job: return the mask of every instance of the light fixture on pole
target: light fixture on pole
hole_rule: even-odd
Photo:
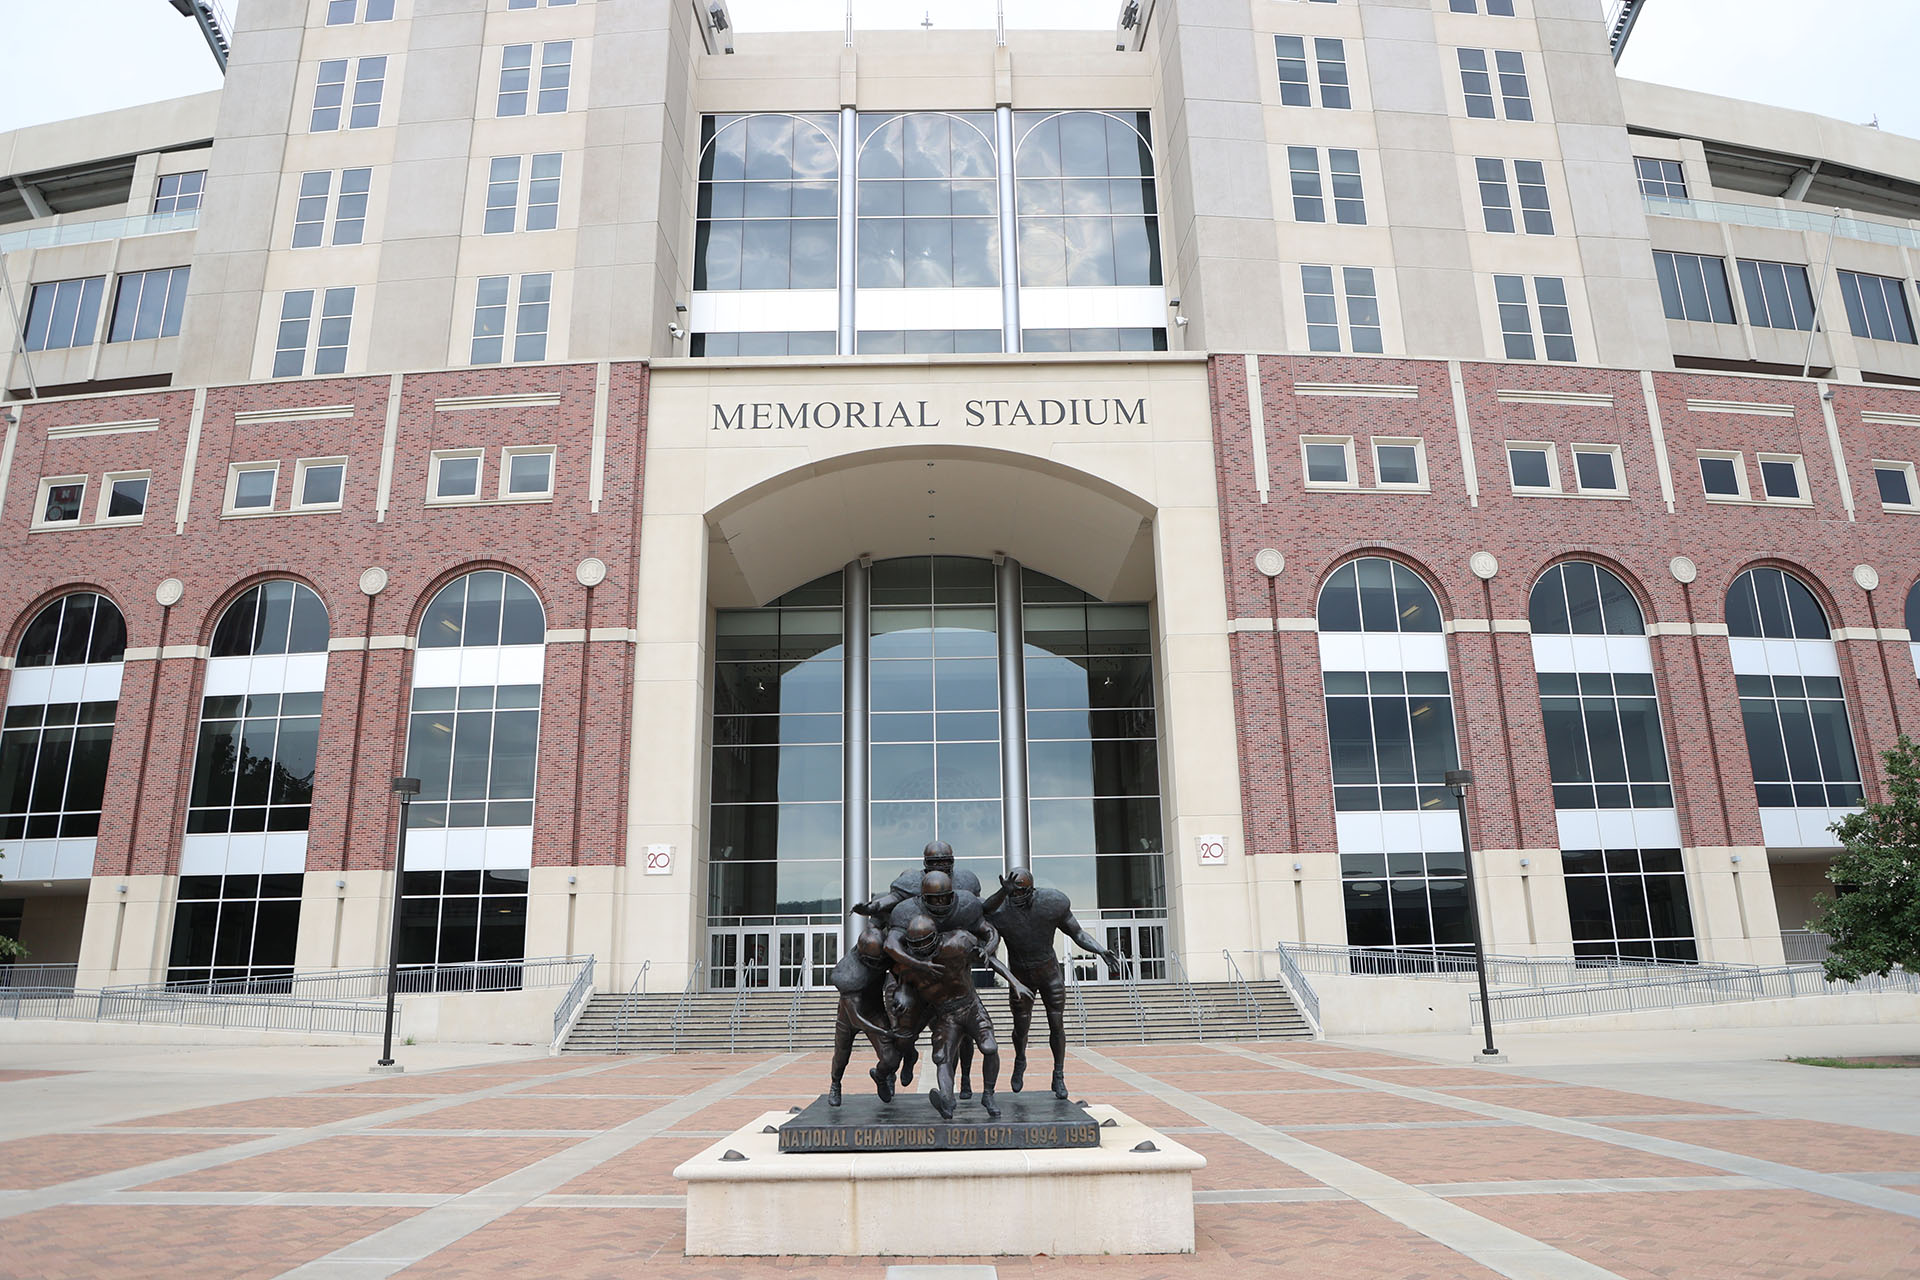
[[[400,815],[394,869],[384,1036],[382,1057],[371,1071],[377,1074],[395,1073],[403,1070],[395,1061],[392,1054],[400,947],[399,916],[401,911],[406,842],[411,801],[421,790],[420,779],[412,777],[396,777],[391,780],[391,792],[400,798]]]
[[[1479,988],[1485,1047],[1475,1058],[1476,1062],[1499,1063],[1507,1060],[1495,1048],[1491,1027],[1492,1019],[1481,930],[1466,804],[1467,791],[1473,782],[1473,774],[1467,770],[1448,770],[1444,776],[1444,784],[1456,800],[1466,877],[1467,901],[1474,960]]]

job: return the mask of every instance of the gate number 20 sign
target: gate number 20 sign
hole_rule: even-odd
[[[1223,835],[1201,835],[1196,838],[1196,847],[1199,866],[1218,866],[1225,865],[1227,858],[1227,837]]]
[[[644,873],[648,875],[671,875],[673,860],[673,846],[669,844],[649,844],[645,850]]]

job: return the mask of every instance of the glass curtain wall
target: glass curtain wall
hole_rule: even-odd
[[[1320,592],[1318,623],[1348,945],[1459,951],[1471,945],[1464,862],[1452,797],[1444,788],[1444,773],[1459,767],[1448,660],[1439,606],[1431,588],[1409,568],[1381,557],[1366,557],[1338,567]]]
[[[870,890],[880,895],[903,870],[919,870],[924,844],[942,838],[990,893],[1006,865],[1002,761],[1011,715],[1024,714],[1029,734],[1029,825],[1036,878],[1070,894],[1080,919],[1109,945],[1139,960],[1142,978],[1167,977],[1166,904],[1150,630],[1146,605],[1105,604],[1043,574],[1025,570],[1016,615],[1025,629],[1026,708],[1001,708],[999,657],[1007,602],[997,601],[995,567],[989,560],[913,556],[870,566],[868,617],[843,619],[843,573],[827,575],[756,610],[721,610],[716,620],[712,794],[708,872],[708,984],[719,988],[822,985],[838,953],[846,823],[867,823]],[[862,739],[843,724],[846,681],[865,681],[870,800],[866,814],[842,813],[844,755]],[[842,625],[867,627],[867,668],[848,669]]]
[[[1686,962],[1698,959],[1680,849],[1680,837],[1643,614],[1627,584],[1603,566],[1577,561],[1554,566],[1537,581],[1530,598],[1530,618],[1575,956],[1599,962],[1616,956]]]

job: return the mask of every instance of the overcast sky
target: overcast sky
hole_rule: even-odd
[[[1863,124],[1877,116],[1882,128],[1920,138],[1920,95],[1913,88],[1920,61],[1920,0],[1651,0],[1621,67],[1627,76],[1816,112]],[[218,88],[219,76],[192,20],[176,13],[167,0],[0,0],[0,23],[12,56],[0,84],[0,131]],[[993,25],[994,0],[855,0],[856,21],[862,28],[915,26],[929,14],[936,27]],[[837,29],[843,20],[841,0],[730,0],[740,30]],[[1120,0],[1006,0],[1009,26],[1111,28]],[[225,9],[250,0],[216,0]]]

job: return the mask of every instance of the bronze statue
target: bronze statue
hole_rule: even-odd
[[[936,839],[923,848],[923,867],[919,872],[909,868],[896,876],[887,894],[856,905],[851,909],[855,913],[878,919],[886,920],[900,903],[919,894],[923,872],[937,870],[950,875],[956,888],[979,896],[982,886],[978,876],[970,870],[955,870],[955,853],[948,843]]]
[[[976,937],[982,954],[994,956],[1000,947],[997,932],[985,920],[983,902],[972,892],[957,887],[946,872],[933,870],[920,873],[916,894],[895,905],[888,919],[885,949],[897,972],[908,960],[901,940],[906,926],[919,914],[933,919],[940,931],[963,930]],[[912,986],[899,991],[897,981],[889,987],[888,1005],[897,1032],[908,1044],[934,1019],[931,1010],[914,1008],[917,997]],[[963,1039],[958,1067],[960,1074],[959,1097],[971,1097],[973,1041]]]
[[[954,1065],[963,1042],[976,1044],[982,1059],[981,1107],[992,1118],[1002,1114],[993,1099],[999,1071],[999,1054],[991,1019],[972,983],[972,964],[975,956],[982,953],[987,964],[1006,979],[1012,992],[1031,1003],[1032,994],[990,950],[985,950],[979,935],[963,927],[943,928],[924,912],[911,917],[900,931],[897,975],[933,1012],[933,1059],[937,1068],[937,1083],[928,1096],[943,1119],[951,1120],[955,1112]],[[944,873],[928,872],[923,885],[923,900],[931,895],[928,890],[948,889]]]
[[[1060,1100],[1069,1097],[1064,1077],[1066,1042],[1064,1022],[1064,977],[1053,949],[1053,934],[1057,930],[1085,950],[1102,958],[1116,977],[1121,965],[1115,951],[1101,947],[1074,917],[1067,895],[1052,888],[1036,888],[1031,871],[1021,867],[1000,877],[1000,887],[983,905],[988,922],[1007,943],[1007,965],[1031,990],[1014,983],[1009,992],[1013,1025],[1014,1061],[1010,1083],[1016,1093],[1023,1088],[1034,991],[1038,991],[1047,1016],[1053,1061],[1052,1092]]]
[[[897,1045],[884,1002],[888,965],[883,936],[877,927],[869,924],[850,951],[835,966],[830,980],[841,993],[836,1014],[834,1046],[830,1071],[829,1104],[836,1107],[842,1104],[842,1082],[857,1031],[866,1033],[879,1061],[870,1072],[882,1101],[890,1101],[894,1092],[893,1077],[897,1067],[901,1084],[910,1085],[918,1054],[911,1040]]]

